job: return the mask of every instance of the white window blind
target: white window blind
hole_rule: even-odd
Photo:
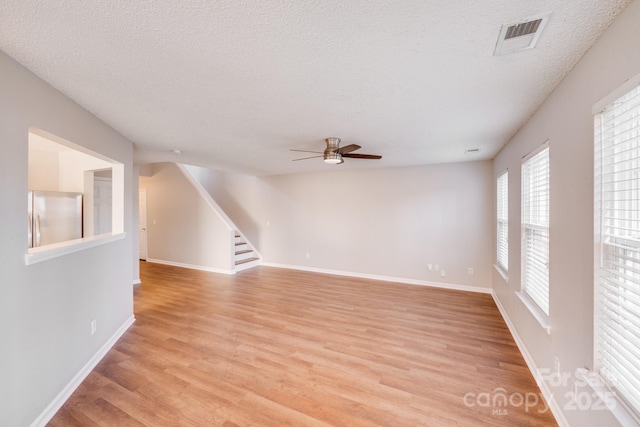
[[[508,270],[508,171],[506,171],[497,178],[497,186],[496,190],[497,198],[497,211],[496,216],[497,220],[496,241],[496,255],[497,265],[506,273]]]
[[[595,116],[595,237],[596,257],[594,277],[595,281],[595,367],[608,384],[636,415],[640,413],[640,86],[615,101]]]
[[[549,312],[549,174],[549,148],[546,143],[541,150],[525,159],[522,165],[522,287],[525,294],[548,316]]]

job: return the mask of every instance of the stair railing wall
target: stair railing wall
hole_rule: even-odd
[[[260,254],[233,222],[194,175],[189,170],[184,164],[176,164],[180,171],[212,209],[219,217],[229,230],[229,261],[232,268],[235,268],[235,234],[238,233],[244,240],[247,244],[254,252],[258,258],[262,258]]]

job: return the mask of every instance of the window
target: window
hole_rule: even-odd
[[[113,241],[124,237],[124,165],[80,146],[36,128],[29,128],[28,139],[28,193],[25,216],[25,243],[28,249],[24,260],[27,265]]]
[[[522,168],[522,290],[547,317],[549,314],[549,178],[549,148],[547,142],[539,149],[524,158]]]
[[[508,271],[508,171],[504,171],[497,179],[497,186],[496,190],[497,198],[497,208],[496,217],[497,221],[496,234],[496,254],[497,266],[502,270],[501,272],[506,274]]]
[[[595,352],[595,369],[626,406],[634,409],[636,414],[640,413],[640,85],[601,110],[595,117],[595,180],[595,290]]]

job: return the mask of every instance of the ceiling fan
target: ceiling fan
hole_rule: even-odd
[[[326,149],[322,152],[303,150],[290,149],[290,151],[314,153],[318,153],[319,155],[295,159],[292,160],[295,161],[304,160],[313,158],[324,157],[324,162],[331,164],[340,164],[344,162],[343,158],[375,159],[380,159],[383,157],[379,155],[360,154],[352,153],[362,147],[356,144],[352,144],[342,147],[339,146],[341,139],[335,137],[325,138],[326,144]]]

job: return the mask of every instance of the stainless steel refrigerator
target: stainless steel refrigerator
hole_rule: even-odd
[[[28,243],[30,248],[82,238],[83,225],[82,220],[82,193],[42,191],[31,191],[28,198]]]

